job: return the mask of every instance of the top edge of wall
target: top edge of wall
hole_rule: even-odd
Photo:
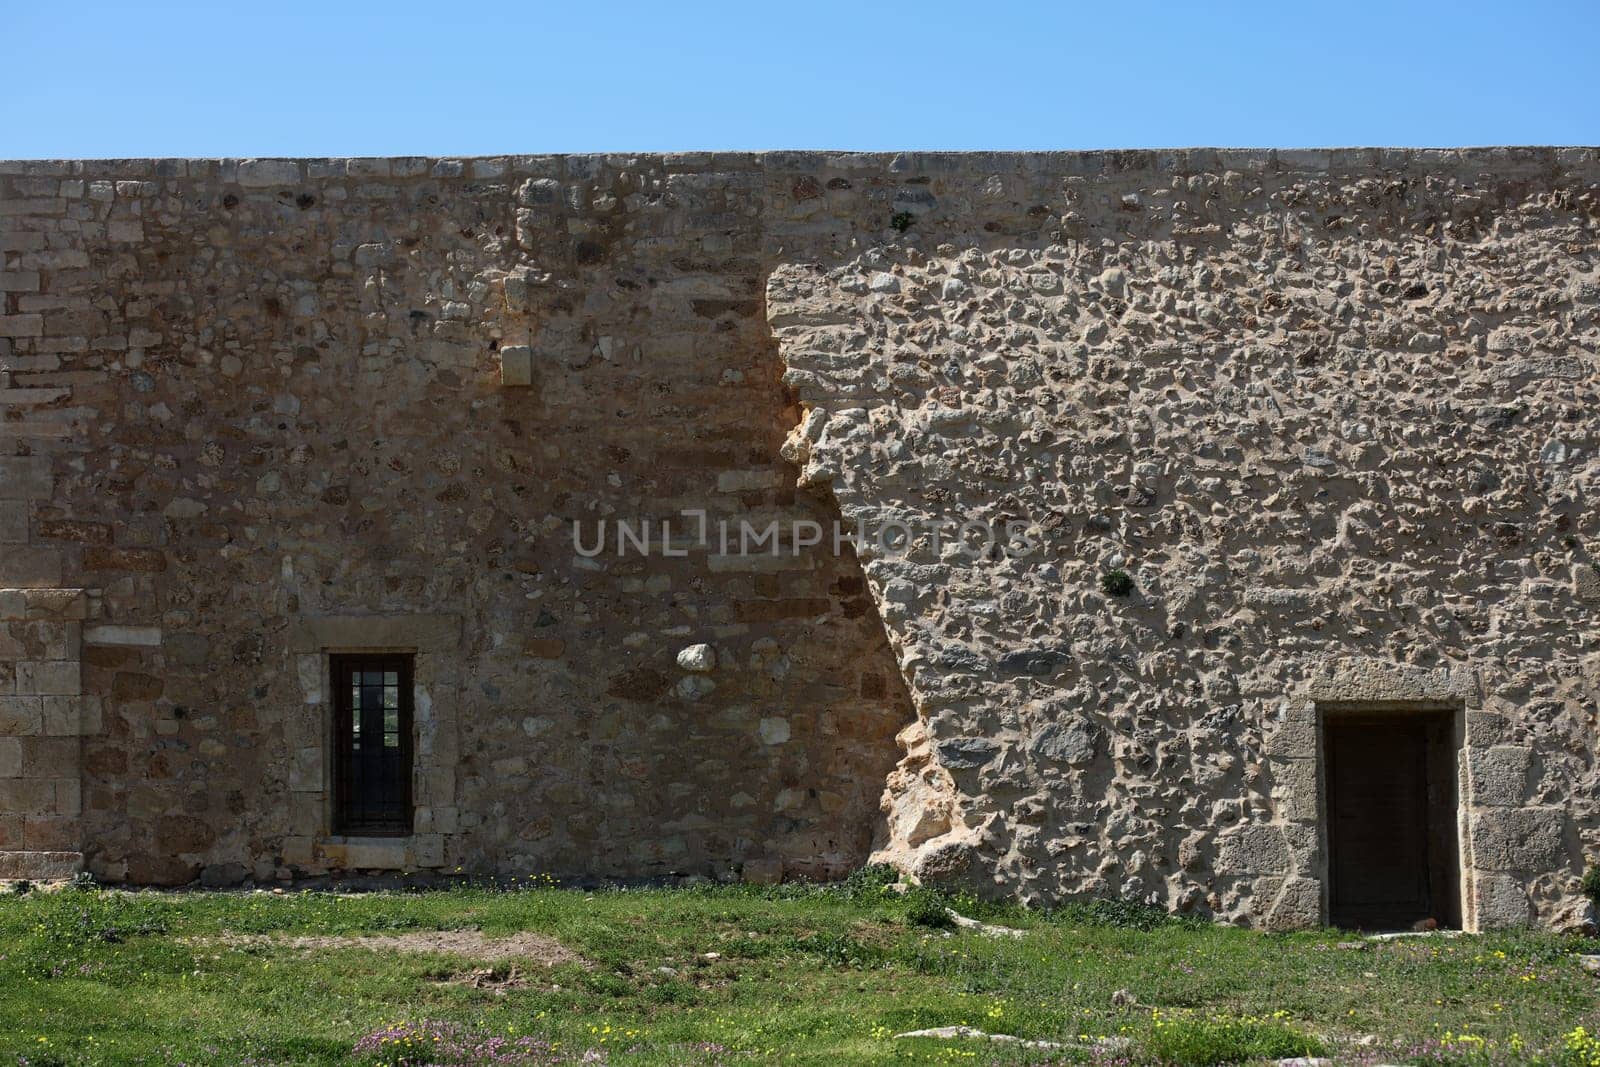
[[[869,171],[911,175],[986,168],[1089,174],[1187,172],[1222,170],[1312,172],[1398,167],[1486,166],[1497,170],[1560,167],[1600,163],[1600,146],[1476,146],[1436,148],[1368,147],[1318,148],[1233,148],[1117,149],[1074,151],[1014,151],[858,152],[815,150],[739,152],[678,152],[530,154],[463,156],[240,157],[37,159],[0,160],[0,175],[72,176],[101,173],[130,177],[209,177],[233,180],[257,178],[267,185],[334,177],[496,177],[549,170],[553,165],[571,173],[598,166],[629,167],[654,166],[666,169],[778,171],[816,170]]]

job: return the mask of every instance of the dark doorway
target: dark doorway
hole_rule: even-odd
[[[1456,846],[1457,796],[1453,713],[1445,712],[1326,713],[1324,719],[1330,878],[1330,920],[1335,926],[1368,930],[1406,930],[1432,922],[1442,928],[1459,928],[1459,865]]]
[[[412,723],[413,657],[409,655],[334,655],[331,664],[335,700],[334,831],[339,834],[369,836],[404,836],[413,833],[411,783],[414,746]]]

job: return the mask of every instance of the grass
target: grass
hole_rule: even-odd
[[[549,887],[351,895],[324,893],[137,893],[71,890],[0,897],[0,1064],[480,1063],[665,1065],[764,1062],[810,1065],[971,1062],[976,1064],[1269,1062],[1281,1056],[1324,1052],[1351,1063],[1543,1063],[1600,1067],[1600,985],[1573,957],[1600,944],[1534,932],[1372,943],[1332,931],[1272,935],[1180,921],[1125,904],[1078,905],[1047,913],[958,902],[967,915],[1028,930],[1020,940],[940,928],[924,893],[900,897],[869,877],[846,887],[721,888],[587,892]],[[345,947],[306,950],[272,942],[275,936],[359,935],[468,928],[492,937],[530,930],[554,936],[588,963],[543,968]],[[962,1039],[893,1039],[901,1031],[962,1024],[1034,1040],[1092,1044],[1096,1038],[1121,1038],[1121,1048],[1024,1049]]]

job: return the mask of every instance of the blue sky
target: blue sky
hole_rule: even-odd
[[[607,2],[308,4],[20,3],[0,3],[0,157],[472,154],[686,149],[1075,149],[1108,147],[1541,144],[1600,144],[1600,4],[1596,0],[1477,2],[1095,2],[747,0],[739,3]]]

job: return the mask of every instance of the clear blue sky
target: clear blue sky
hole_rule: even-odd
[[[685,149],[1071,149],[1104,147],[1551,144],[1600,144],[1600,1],[1519,0],[1440,2],[1306,0],[1147,2],[799,0],[468,3],[301,3],[0,2],[0,157],[472,154]]]

